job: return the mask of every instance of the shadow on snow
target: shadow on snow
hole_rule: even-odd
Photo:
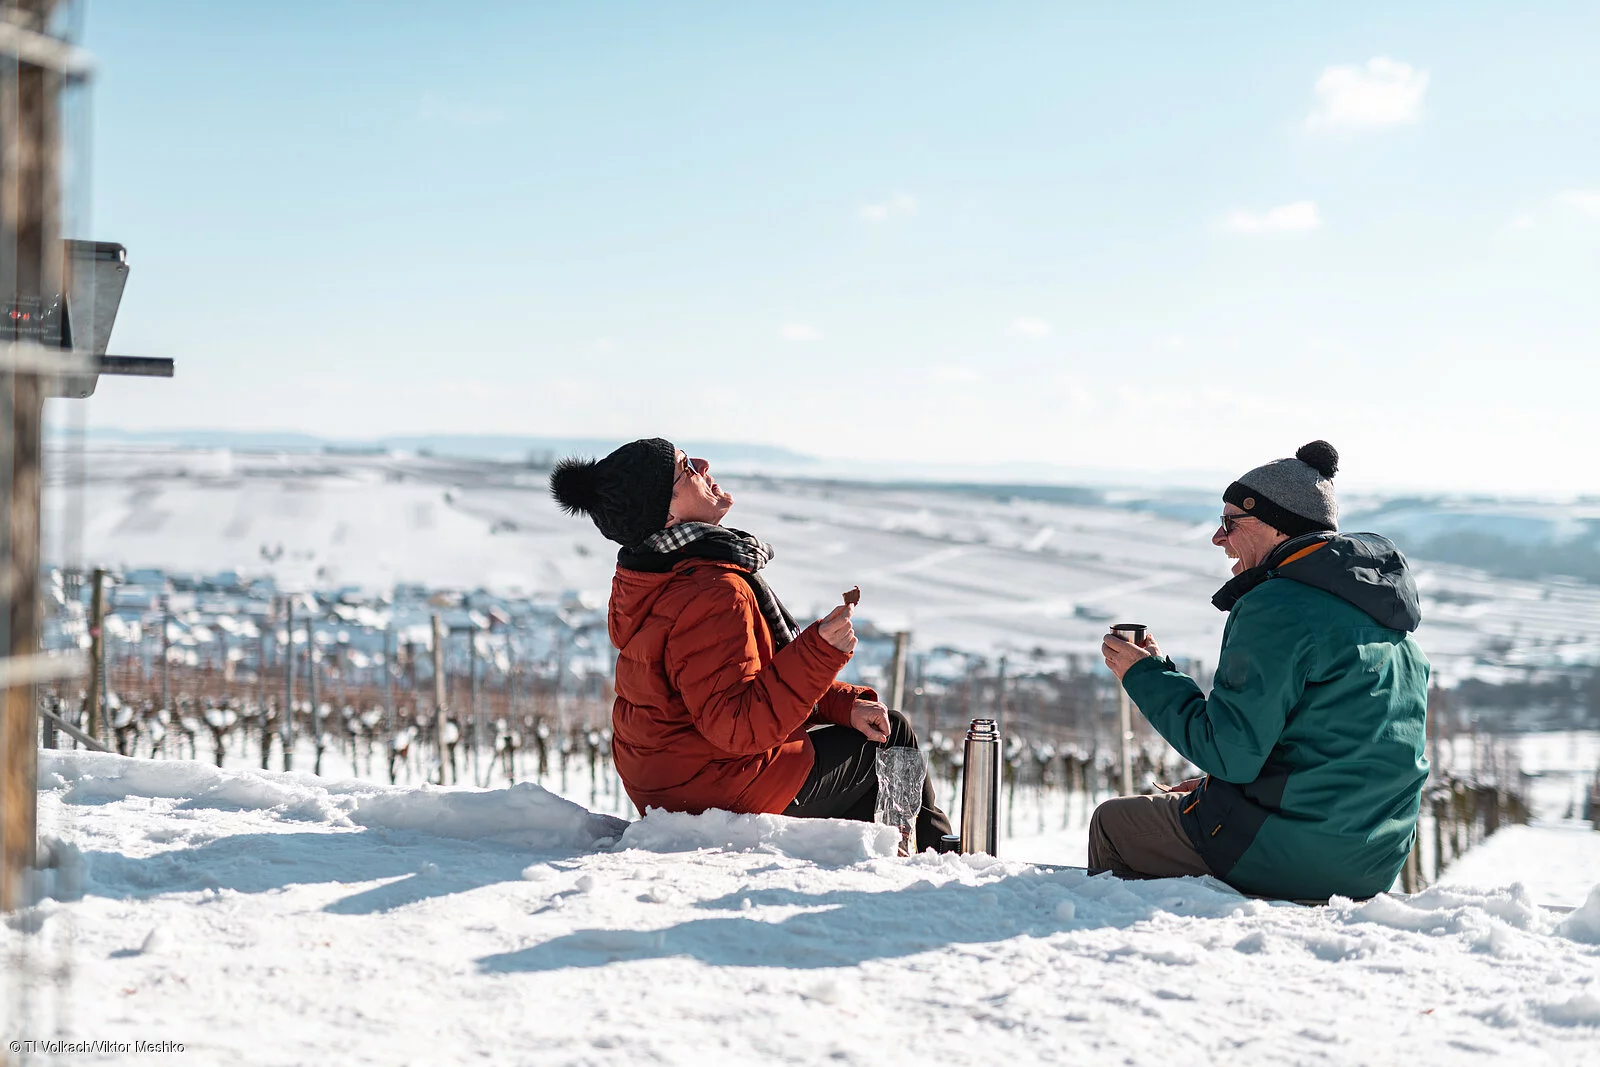
[[[537,860],[575,858],[580,853],[532,854],[529,850],[485,841],[444,838],[411,831],[368,829],[344,832],[242,834],[137,858],[114,853],[91,851],[83,854],[88,876],[80,894],[120,899],[148,897],[168,893],[223,889],[255,894],[301,885],[399,879],[346,896],[323,907],[327,913],[352,915],[377,913],[429,899],[453,895],[496,883],[520,881],[522,870]]]
[[[1023,936],[1040,938],[1071,930],[1126,927],[1161,914],[1198,917],[1228,916],[1249,902],[1215,881],[1189,878],[1130,884],[1107,876],[1032,871],[980,885],[918,883],[895,891],[838,890],[812,894],[783,889],[755,890],[700,903],[699,908],[737,913],[692,920],[662,929],[584,929],[515,951],[479,958],[480,969],[487,972],[549,971],[572,967],[595,967],[621,960],[688,957],[719,966],[809,968],[850,966],[874,959],[901,957],[954,945],[980,946]],[[774,922],[744,913],[757,906],[801,907],[809,909]],[[1125,945],[1105,950],[1107,957],[1142,953]],[[1186,960],[1156,952],[1167,963],[1190,963]]]

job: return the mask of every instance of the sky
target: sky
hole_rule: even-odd
[[[91,427],[300,430],[338,437],[454,432],[760,441],[835,460],[1238,473],[1322,437],[1344,454],[1341,488],[1600,493],[1592,410],[1600,385],[1600,83],[1591,74],[1600,10],[1594,3],[1281,5],[502,3],[99,3],[86,4],[80,41],[97,59],[83,226],[127,246],[131,272],[111,350],[178,360],[173,381],[103,380],[87,411]]]

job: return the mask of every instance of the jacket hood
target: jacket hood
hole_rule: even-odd
[[[1292,539],[1278,546],[1263,563],[1231,579],[1213,598],[1214,605],[1227,612],[1246,593],[1270,578],[1287,578],[1329,593],[1364,611],[1384,627],[1409,632],[1416,631],[1422,620],[1418,593],[1406,559],[1392,541],[1377,534],[1317,532]]]

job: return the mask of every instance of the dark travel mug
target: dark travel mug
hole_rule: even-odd
[[[1143,624],[1123,623],[1118,623],[1111,626],[1111,632],[1116,634],[1136,645],[1140,645],[1146,636],[1147,626]]]

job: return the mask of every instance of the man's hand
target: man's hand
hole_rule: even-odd
[[[849,604],[841,604],[821,620],[818,625],[819,633],[827,643],[842,652],[851,653],[856,645],[856,640],[851,619],[854,610]]]
[[[1174,786],[1166,786],[1160,783],[1152,783],[1165,792],[1175,794],[1184,794],[1189,793],[1200,786],[1204,780],[1203,778],[1191,778],[1183,781]]]
[[[1103,640],[1102,651],[1106,665],[1120,682],[1129,668],[1140,660],[1152,656],[1160,659],[1163,655],[1153,636],[1147,633],[1141,645],[1135,645],[1116,633],[1108,633]]]
[[[856,700],[851,711],[851,726],[870,740],[880,743],[889,740],[890,726],[887,706],[877,701]]]

